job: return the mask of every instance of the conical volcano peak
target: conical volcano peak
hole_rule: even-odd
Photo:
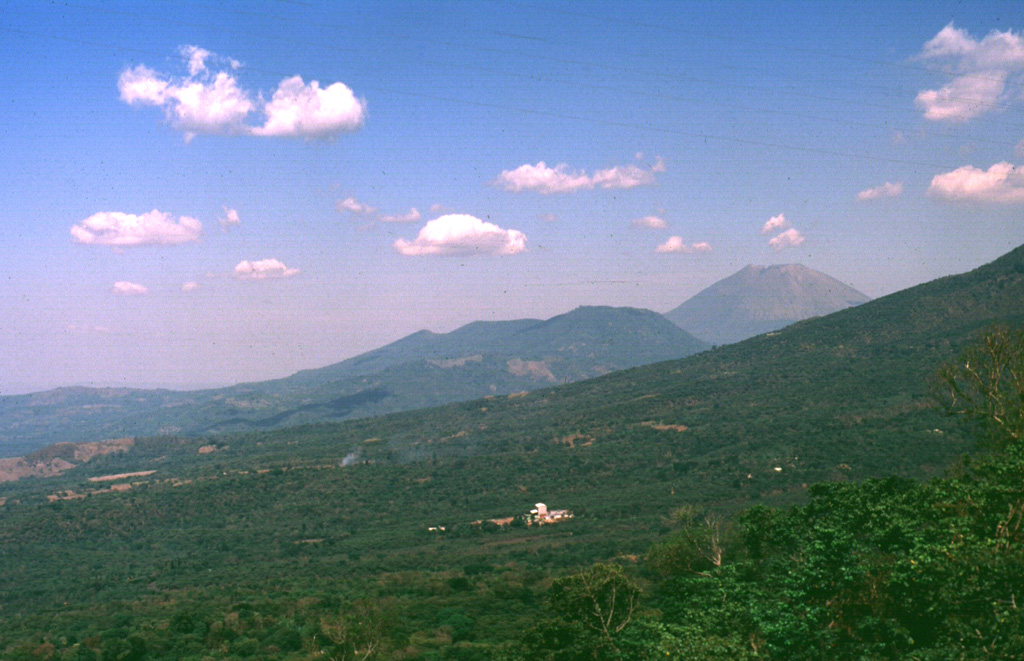
[[[695,336],[715,344],[728,344],[756,335],[778,329],[806,318],[828,314],[869,300],[867,296],[830,276],[800,264],[756,265],[751,264],[732,275],[712,285],[666,314],[669,319]]]

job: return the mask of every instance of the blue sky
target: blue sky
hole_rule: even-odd
[[[81,2],[6,2],[0,12],[0,48],[4,54],[0,114],[0,395],[72,384],[188,387],[267,379],[341,360],[423,328],[443,332],[477,319],[545,318],[582,305],[631,305],[663,312],[749,263],[804,263],[875,297],[985,263],[1024,242],[1024,56],[1024,18],[1013,3],[824,3],[264,2]]]

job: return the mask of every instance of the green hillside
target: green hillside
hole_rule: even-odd
[[[806,502],[808,484],[894,475],[917,478],[937,474],[973,445],[971,429],[932,407],[928,389],[935,371],[991,323],[1024,321],[1024,246],[991,264],[715,351],[523,395],[501,396],[373,419],[199,438],[173,437],[138,439],[128,451],[97,456],[56,477],[0,484],[0,648],[11,658],[43,658],[46,650],[80,659],[97,650],[112,658],[314,658],[323,649],[342,649],[344,640],[377,640],[382,658],[494,658],[539,621],[552,579],[597,561],[616,561],[644,582],[644,553],[671,531],[670,512],[688,503],[727,514],[756,503]],[[573,520],[540,528],[487,522],[525,513],[537,502],[574,511]],[[32,457],[38,462],[73,456],[63,447]],[[88,478],[138,473],[99,481]]]
[[[376,350],[327,367],[300,372],[287,378],[212,390],[184,392],[161,390],[67,388],[20,396],[0,397],[0,456],[18,456],[55,442],[96,441],[127,436],[166,434],[203,434],[247,430],[267,430],[307,423],[350,419],[474,399],[487,395],[520,392],[593,377],[621,369],[694,354],[708,347],[655,312],[631,308],[583,307],[545,321],[476,322],[445,334],[420,332]]]

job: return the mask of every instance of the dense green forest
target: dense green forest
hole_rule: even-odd
[[[949,416],[934,401],[965,355],[996,322],[1018,325],[1024,317],[1024,247],[987,266],[761,337],[691,357],[521,396],[505,396],[373,419],[202,438],[162,437],[135,439],[127,450],[78,462],[70,445],[53,446],[30,457],[33,462],[64,460],[71,467],[58,476],[0,483],[0,654],[11,659],[396,658],[444,659],[513,658],[1013,658],[1020,653],[1022,454],[1019,438],[999,427],[984,405],[993,401],[963,383],[949,407],[967,415]],[[541,526],[489,521],[525,514],[538,502],[574,511],[573,520]],[[1019,421],[1020,396],[1002,402],[1001,420]]]

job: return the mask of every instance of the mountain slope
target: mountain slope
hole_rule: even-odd
[[[763,266],[751,265],[703,290],[674,309],[665,314],[667,318],[696,336],[715,345],[728,344],[781,328],[807,318],[826,315],[868,301],[868,297],[827,275],[798,264]]]
[[[375,599],[400,609],[400,646],[421,651],[456,644],[440,639],[438,612],[462,607],[475,621],[476,658],[495,658],[498,647],[544,616],[541,605],[549,579],[570,568],[611,561],[629,567],[670,530],[669,515],[686,504],[725,512],[756,502],[777,503],[802,499],[814,481],[897,475],[917,477],[937,474],[974,443],[971,430],[932,407],[928,380],[991,323],[1024,323],[1024,246],[991,264],[716,350],[523,395],[495,397],[375,418],[204,438],[145,438],[81,464],[70,447],[57,447],[27,458],[28,465],[60,459],[75,465],[60,476],[0,484],[0,555],[5,559],[0,578],[0,642],[29,639],[37,649],[40,632],[74,631],[76,641],[109,630],[108,638],[125,637],[129,627],[161,636],[190,613],[210,636],[181,641],[192,655],[226,642],[211,635],[243,621],[251,634],[261,621],[300,629],[308,646],[322,633],[301,623],[327,621],[345,600]],[[573,520],[542,528],[473,524],[525,513],[537,502],[574,511]]]
[[[583,307],[545,321],[531,319],[502,322],[474,322],[444,335],[421,331],[379,349],[327,367],[303,371],[283,379],[205,391],[177,392],[160,390],[65,388],[28,395],[0,398],[0,456],[15,456],[60,440],[76,442],[165,433],[193,434],[245,430],[267,430],[289,425],[362,417],[532,389],[589,378],[629,367],[690,355],[708,347],[656,313],[632,308]]]

